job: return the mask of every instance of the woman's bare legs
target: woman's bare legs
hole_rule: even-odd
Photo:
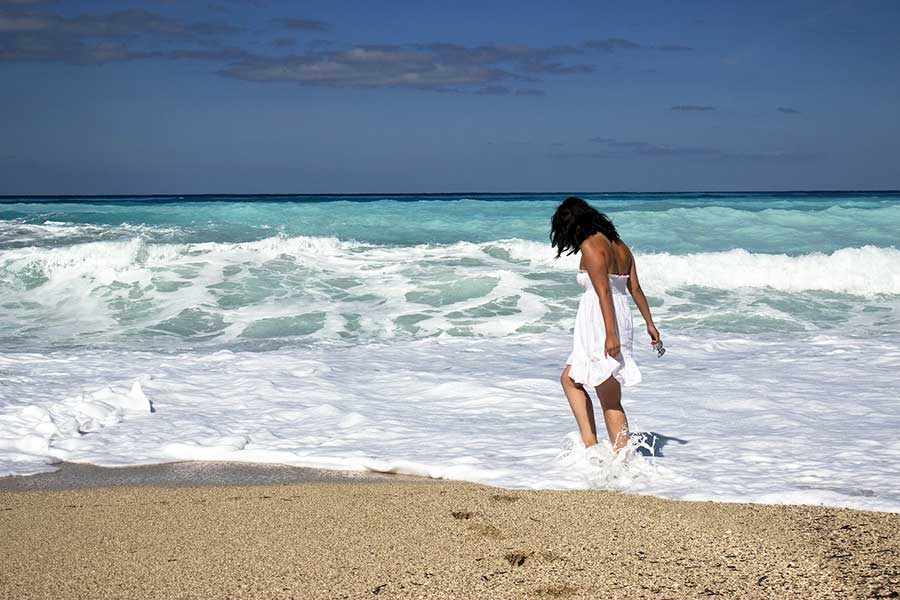
[[[560,380],[564,391],[576,420],[585,448],[597,444],[597,436],[594,411],[591,400],[583,385],[575,382],[569,375],[569,366],[567,365],[561,375]]]
[[[628,427],[627,418],[621,404],[621,388],[617,379],[611,376],[595,388],[602,407],[605,424],[610,441],[614,449],[618,450],[625,446],[628,440]]]

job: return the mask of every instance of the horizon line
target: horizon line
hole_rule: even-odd
[[[269,197],[273,198],[354,196],[359,197],[388,196],[452,196],[469,195],[492,196],[517,196],[557,194],[564,195],[588,195],[593,194],[616,195],[706,194],[767,194],[856,193],[900,193],[900,189],[763,189],[756,190],[687,190],[645,191],[575,191],[571,192],[557,191],[511,191],[501,192],[479,191],[444,192],[308,192],[286,193],[170,193],[124,194],[0,194],[0,201],[19,199],[82,199],[95,198],[99,199],[156,198],[214,198]]]

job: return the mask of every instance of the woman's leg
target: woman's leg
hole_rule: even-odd
[[[561,375],[560,380],[564,391],[576,420],[584,444],[587,448],[597,443],[597,436],[594,412],[591,400],[583,385],[575,382],[569,375],[570,366],[567,365]]]
[[[612,446],[617,450],[625,446],[628,440],[628,427],[627,418],[621,404],[621,388],[618,380],[611,376],[595,388],[600,401],[607,431]]]

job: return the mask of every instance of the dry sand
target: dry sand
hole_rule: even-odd
[[[53,491],[0,491],[0,598],[278,599],[343,598],[833,598],[898,597],[900,590],[900,515],[816,507],[681,502],[598,491],[513,491],[455,482],[386,480],[371,482],[319,482],[257,486],[160,487],[139,486]]]

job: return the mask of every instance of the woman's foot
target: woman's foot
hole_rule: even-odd
[[[595,467],[600,467],[607,463],[609,459],[609,452],[601,444],[597,443],[585,449],[584,457],[588,464]]]

